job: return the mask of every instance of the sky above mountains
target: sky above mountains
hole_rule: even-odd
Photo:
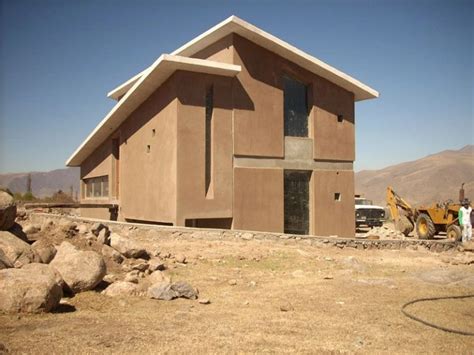
[[[380,99],[356,103],[356,170],[379,168],[447,149],[458,149],[474,142],[473,109],[473,44],[473,1],[384,1],[352,0],[320,1],[137,1],[107,0],[61,1],[60,0],[1,1],[0,22],[0,173],[37,170],[44,171],[64,167],[64,162],[114,105],[114,101],[106,98],[106,93],[125,80],[147,67],[162,53],[169,53],[229,16],[234,14],[356,78],[380,92]]]

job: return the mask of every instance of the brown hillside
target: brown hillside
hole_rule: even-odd
[[[364,195],[380,205],[385,206],[385,188],[391,185],[396,192],[410,203],[415,205],[426,204],[452,199],[457,202],[460,186],[464,181],[466,196],[474,201],[474,145],[469,145],[457,151],[448,150],[425,157],[421,159],[392,166],[379,170],[357,172],[355,176],[356,192]]]

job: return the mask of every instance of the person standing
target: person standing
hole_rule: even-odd
[[[462,203],[463,206],[459,209],[458,217],[460,226],[461,226],[462,230],[462,242],[464,243],[470,241],[472,238],[472,231],[471,216],[472,208],[470,207],[470,203],[468,199],[464,199]]]

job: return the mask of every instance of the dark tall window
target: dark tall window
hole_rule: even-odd
[[[212,127],[213,105],[213,97],[214,95],[213,90],[213,86],[209,86],[206,90],[205,105],[205,164],[205,192],[208,197],[210,190],[211,181],[212,163]]]
[[[310,171],[285,170],[284,175],[284,233],[309,235],[309,183],[311,175]]]
[[[283,77],[284,99],[284,130],[285,136],[304,137],[308,137],[308,119],[307,96],[307,87],[302,83],[286,76]]]

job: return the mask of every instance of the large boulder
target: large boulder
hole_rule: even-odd
[[[66,289],[76,293],[93,289],[101,282],[106,273],[106,265],[101,255],[93,251],[83,251],[79,250],[71,244],[67,242],[63,242],[57,249],[56,255],[50,264],[54,268],[60,273],[66,284]]]
[[[148,254],[146,250],[143,246],[138,243],[127,238],[123,237],[116,233],[112,233],[110,236],[110,246],[116,250],[123,255],[129,258],[143,258],[148,259]]]
[[[6,192],[0,190],[0,230],[8,230],[14,225],[16,216],[17,210],[16,204],[12,196]]]
[[[0,270],[0,311],[8,313],[16,313],[20,312],[33,313],[48,312],[52,310],[58,305],[63,294],[61,288],[57,283],[54,277],[53,273],[43,272],[36,273],[26,269],[11,269]]]
[[[57,284],[62,288],[64,288],[65,284],[65,283],[62,277],[57,270],[53,268],[49,265],[40,263],[31,263],[23,266],[21,269],[30,271],[33,274],[43,274],[51,276],[53,276]]]
[[[29,244],[16,237],[15,235],[9,232],[5,231],[0,231],[0,248],[15,267],[20,267],[26,264],[34,262],[39,262],[41,261],[38,255],[34,251]]]
[[[117,281],[108,286],[102,293],[103,294],[107,296],[113,297],[124,296],[138,296],[140,293],[140,288],[137,284],[125,281]]]

